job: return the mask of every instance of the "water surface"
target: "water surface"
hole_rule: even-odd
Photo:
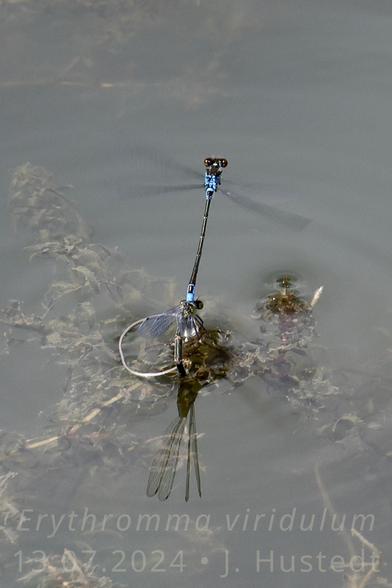
[[[270,2],[173,1],[156,8],[155,3],[75,2],[0,3],[0,72],[2,140],[0,146],[1,305],[20,298],[30,312],[39,312],[41,299],[53,277],[53,262],[40,258],[28,261],[29,232],[14,230],[7,203],[12,170],[27,161],[53,172],[58,186],[74,186],[65,192],[94,231],[92,241],[122,252],[129,268],[143,268],[152,276],[175,280],[175,301],[182,296],[191,269],[203,204],[202,192],[179,192],[148,195],[148,186],[192,182],[181,171],[181,163],[201,171],[204,155],[217,152],[230,160],[223,177],[256,186],[246,188],[247,195],[313,219],[306,229],[297,233],[238,208],[218,195],[214,199],[200,274],[199,296],[206,302],[205,320],[219,323],[219,312],[231,313],[233,325],[254,337],[259,328],[249,318],[255,302],[268,293],[273,272],[286,271],[299,276],[308,293],[324,284],[324,292],[315,310],[317,334],[305,350],[338,391],[318,413],[291,403],[284,391],[273,394],[263,379],[255,376],[236,389],[226,382],[203,389],[196,406],[204,496],[184,503],[185,469],[179,470],[172,496],[163,504],[144,496],[151,450],[143,450],[136,459],[118,460],[107,449],[77,448],[54,452],[53,461],[38,452],[35,463],[5,464],[4,468],[21,472],[14,489],[19,508],[32,509],[32,520],[2,561],[8,587],[30,568],[16,569],[14,554],[21,549],[23,563],[35,549],[62,555],[65,546],[86,562],[85,544],[96,550],[97,574],[124,585],[163,586],[236,585],[295,586],[354,586],[338,572],[319,570],[316,555],[350,557],[349,538],[331,529],[331,506],[350,523],[354,514],[371,514],[361,532],[383,552],[385,566],[379,574],[390,579],[391,469],[390,335],[391,315],[390,226],[391,146],[391,8],[387,2],[316,1]],[[39,343],[15,342],[2,357],[0,428],[25,437],[45,436],[48,415],[64,393],[68,366],[41,349]],[[176,413],[175,393],[154,411],[114,413],[112,427],[124,425],[127,445],[160,436]],[[75,523],[75,531],[62,525],[52,538],[49,525],[36,529],[37,512],[68,516],[69,512],[116,515],[106,531],[90,534]],[[137,516],[144,513],[159,515],[158,529],[137,530]],[[190,515],[189,527],[166,530],[167,516],[174,513]],[[313,530],[299,529],[300,516],[316,516]],[[109,301],[100,303],[99,314],[111,317],[116,313]],[[290,567],[289,555],[297,557],[295,571],[282,570],[280,556],[288,556],[282,567]],[[262,559],[275,558],[273,571],[265,561],[257,571],[257,549]],[[302,571],[301,556],[312,556],[312,570]],[[255,515],[263,513],[266,523],[253,531]],[[165,164],[167,154],[179,162],[177,170]],[[157,293],[154,297],[157,312],[166,306]],[[64,312],[75,310],[78,300],[70,300]],[[294,528],[283,531],[291,520],[282,516],[291,513]],[[354,538],[355,551],[361,554],[361,540]],[[175,557],[182,550],[186,567]],[[145,157],[146,145],[156,155]]]

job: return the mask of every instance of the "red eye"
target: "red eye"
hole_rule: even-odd
[[[210,167],[212,165],[213,161],[211,158],[206,158],[205,157],[204,162],[205,167]]]

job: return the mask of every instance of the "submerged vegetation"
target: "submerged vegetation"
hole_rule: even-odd
[[[95,452],[105,452],[109,445],[117,448],[117,458],[122,462],[137,449],[141,457],[144,453],[126,423],[127,419],[148,415],[164,408],[176,384],[176,379],[168,378],[152,383],[132,378],[121,366],[117,353],[116,340],[126,321],[162,304],[172,302],[174,287],[173,282],[153,278],[141,270],[130,269],[120,254],[91,241],[91,231],[81,218],[76,208],[57,187],[53,178],[45,169],[26,164],[15,171],[10,190],[10,211],[17,225],[28,227],[34,243],[25,247],[32,260],[38,257],[51,259],[56,271],[52,282],[44,294],[40,310],[27,313],[21,301],[13,301],[0,311],[0,321],[6,327],[4,338],[10,354],[16,331],[30,342],[35,341],[65,370],[64,394],[58,403],[47,409],[46,435],[35,439],[19,440],[10,452],[44,450],[41,459],[62,450],[62,443],[70,444],[75,452],[79,446],[94,444]],[[205,332],[198,346],[191,342],[185,346],[185,360],[189,369],[189,378],[182,384],[198,388],[227,375],[231,359],[227,335],[216,330]],[[171,353],[170,345],[147,344],[139,350],[137,360],[141,365],[154,360],[164,362]],[[159,301],[154,298],[154,292],[159,292]]]
[[[80,561],[72,551],[65,549],[62,555],[57,555],[45,556],[44,559],[32,559],[30,563],[33,569],[19,579],[22,585],[33,588],[74,588],[78,587],[89,588],[121,588],[119,584],[114,585],[110,578],[103,576],[96,576],[93,568],[88,567]]]
[[[100,478],[117,483],[126,480],[131,467],[145,469],[153,462],[146,492],[163,500],[170,495],[178,465],[186,464],[186,500],[191,495],[190,476],[194,471],[198,493],[202,493],[203,484],[197,442],[195,402],[201,389],[225,380],[231,392],[252,376],[257,378],[264,390],[284,398],[321,433],[333,441],[350,440],[367,448],[368,432],[376,429],[382,418],[376,403],[366,400],[372,376],[352,375],[349,380],[328,366],[328,355],[316,343],[317,334],[313,308],[322,291],[305,292],[295,280],[284,275],[277,280],[275,291],[267,293],[256,305],[254,317],[259,327],[259,335],[249,341],[230,331],[230,317],[226,321],[228,330],[207,330],[198,342],[189,341],[184,350],[188,376],[179,383],[177,377],[166,377],[152,382],[140,381],[124,370],[117,354],[117,338],[126,323],[172,302],[175,297],[175,285],[169,280],[156,278],[129,267],[121,254],[93,241],[91,230],[81,217],[76,207],[45,169],[26,164],[15,170],[10,189],[10,213],[17,226],[29,229],[30,242],[25,249],[33,263],[48,264],[53,268],[52,278],[38,308],[26,308],[22,301],[14,300],[0,310],[0,321],[3,326],[2,359],[16,354],[21,343],[34,343],[51,357],[60,370],[62,397],[44,410],[42,433],[33,439],[4,430],[0,437],[0,567],[12,569],[12,546],[20,541],[15,523],[26,495],[37,505],[60,500],[65,509],[77,502],[78,496],[98,485]],[[64,586],[111,587],[111,581],[103,574],[80,567],[76,556],[67,550],[60,554],[49,555],[39,573],[27,573],[22,580],[29,586]],[[153,439],[135,434],[131,424],[166,409],[169,402],[174,404],[176,393],[178,415],[163,436]],[[171,345],[151,341],[134,350],[137,365],[164,365],[173,358]],[[64,559],[74,564],[72,574],[61,572]],[[187,432],[185,452],[180,452],[183,436]],[[354,584],[352,577],[348,586],[365,586],[367,582]]]
[[[164,305],[172,304],[175,294],[175,285],[171,281],[155,278],[128,266],[121,254],[93,241],[91,230],[81,217],[76,207],[57,186],[53,177],[45,169],[26,164],[15,170],[10,189],[10,211],[16,225],[28,228],[33,242],[25,247],[31,259],[50,259],[55,269],[52,281],[43,296],[40,310],[26,310],[22,301],[12,301],[7,307],[0,309],[0,321],[5,327],[3,353],[9,352],[16,335],[38,343],[65,371],[64,393],[59,402],[48,410],[47,434],[45,438],[26,440],[27,448],[39,448],[54,445],[63,437],[81,438],[92,434],[89,428],[103,426],[107,414],[126,414],[128,418],[152,413],[165,406],[176,385],[175,378],[163,378],[152,383],[133,378],[121,367],[117,354],[116,339],[127,321],[136,319]],[[330,399],[339,398],[340,412],[342,407],[339,376],[334,374],[323,359],[325,352],[315,344],[316,332],[313,308],[322,290],[307,294],[296,289],[295,278],[284,275],[278,278],[276,291],[268,294],[257,304],[253,315],[259,324],[260,336],[252,341],[241,340],[238,336],[216,330],[207,332],[198,344],[188,343],[185,348],[185,359],[190,372],[189,381],[196,381],[198,388],[225,377],[236,387],[250,376],[258,375],[269,390],[282,392],[295,407],[310,408],[313,413],[319,413],[329,404],[329,419],[334,403]],[[172,355],[172,346],[146,342],[138,351],[137,366],[150,365],[152,361],[167,365]],[[345,426],[363,420],[350,408],[351,400],[346,388],[347,412],[339,415],[339,421],[345,420]],[[120,426],[114,426],[112,416],[106,425],[119,443],[129,443],[129,434]],[[323,429],[335,426],[331,422],[319,424]],[[155,299],[155,292],[159,292],[159,300]]]

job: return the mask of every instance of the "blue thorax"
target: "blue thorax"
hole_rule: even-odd
[[[206,194],[206,198],[211,198],[214,192],[215,193],[218,189],[218,188],[221,184],[221,180],[220,175],[211,174],[205,171],[204,186]]]

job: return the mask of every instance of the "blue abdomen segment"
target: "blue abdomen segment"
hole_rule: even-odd
[[[221,179],[220,176],[219,176],[212,174],[205,173],[204,187],[206,193],[206,197],[209,198],[217,191],[221,183]]]
[[[186,301],[189,302],[194,302],[195,300],[196,293],[195,290],[195,285],[193,284],[189,284],[188,287],[186,297]]]

